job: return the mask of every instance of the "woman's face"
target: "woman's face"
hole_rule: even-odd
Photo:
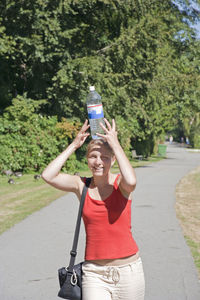
[[[87,156],[88,164],[89,167],[94,177],[95,176],[102,176],[108,174],[109,171],[115,160],[114,156],[112,156],[111,152],[105,146],[101,145],[94,145],[91,149]]]

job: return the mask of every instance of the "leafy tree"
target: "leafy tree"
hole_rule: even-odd
[[[64,118],[75,126],[74,119],[77,125],[87,117],[86,108],[86,96],[89,85],[94,84],[102,97],[106,118],[116,118],[121,141],[128,152],[131,147],[139,149],[147,156],[153,151],[154,147],[166,132],[181,124],[184,131],[187,118],[191,119],[199,111],[199,92],[197,83],[199,79],[199,41],[195,41],[195,35],[189,24],[196,22],[199,17],[196,9],[188,1],[128,0],[84,0],[76,1],[72,0],[52,1],[9,0],[0,3],[0,43],[0,64],[3,70],[0,74],[1,102],[1,112],[6,111],[2,118],[8,121],[8,113],[5,109],[11,105],[13,99],[17,99],[21,96],[24,100],[24,107],[30,104],[30,99],[39,103],[41,99],[46,99],[46,105],[42,105],[32,114],[53,116],[49,119],[43,116],[43,120],[60,121]]]

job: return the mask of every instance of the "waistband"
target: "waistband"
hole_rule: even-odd
[[[120,281],[120,277],[126,275],[131,273],[129,272],[134,272],[139,266],[139,269],[142,264],[142,261],[140,257],[138,259],[132,262],[124,264],[125,265],[115,266],[99,265],[88,261],[84,262],[82,267],[83,273],[83,278],[87,278],[87,276],[92,277],[94,276],[90,274],[96,274],[94,275],[101,278],[102,276],[111,282],[115,284],[116,284]]]
[[[93,263],[94,265],[105,266],[123,266],[131,263],[137,261],[140,256],[138,251],[137,253],[128,257],[122,258],[111,260],[103,260],[95,261],[91,260],[85,261],[88,263]]]
[[[96,269],[103,270],[103,269],[112,267],[115,268],[120,268],[118,269],[124,268],[128,266],[129,267],[141,262],[141,257],[138,257],[137,259],[131,262],[128,262],[124,264],[120,265],[102,265],[94,263],[95,262],[86,261],[83,263],[83,267],[94,267]]]

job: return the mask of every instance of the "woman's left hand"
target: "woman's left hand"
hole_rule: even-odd
[[[107,141],[111,148],[115,147],[113,146],[119,143],[117,136],[116,125],[115,121],[116,120],[112,119],[112,127],[111,125],[108,121],[108,120],[104,118],[104,119],[106,126],[104,126],[101,122],[100,125],[104,131],[105,133],[105,135],[97,133],[98,136],[101,137]]]
[[[96,134],[100,137],[101,137],[107,141],[109,145],[112,149],[118,164],[120,171],[121,175],[118,183],[121,191],[124,196],[128,198],[130,197],[130,193],[135,189],[136,183],[136,178],[134,170],[126,155],[121,147],[117,137],[116,125],[114,119],[112,121],[112,127],[111,124],[105,119],[104,118],[105,124],[106,126],[100,123],[101,126],[105,133],[105,135],[101,134]]]

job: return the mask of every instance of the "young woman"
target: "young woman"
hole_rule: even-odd
[[[118,140],[115,122],[116,121],[112,120],[112,126],[105,118],[105,125],[100,124],[105,134],[97,134],[101,139],[93,140],[88,145],[87,157],[88,165],[92,173],[92,179],[86,197],[83,210],[83,216],[86,232],[86,238],[85,261],[83,265],[82,292],[82,300],[113,300],[117,299],[126,300],[144,300],[144,277],[142,263],[139,256],[138,247],[132,236],[131,229],[131,194],[135,188],[136,184],[136,178],[135,173]],[[72,143],[55,159],[49,164],[42,174],[42,178],[48,183],[56,188],[69,192],[74,192],[80,200],[86,178],[81,178],[80,176],[61,173],[60,170],[72,153],[82,146],[89,134],[87,131],[89,127],[87,119],[80,131]],[[120,170],[120,174],[115,174],[111,173],[111,168],[116,159]]]

